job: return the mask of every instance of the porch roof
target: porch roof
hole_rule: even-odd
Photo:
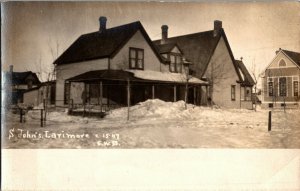
[[[72,82],[86,82],[90,81],[109,80],[113,80],[126,81],[129,79],[130,81],[141,82],[147,82],[152,83],[150,82],[163,83],[178,83],[182,84],[185,83],[184,75],[176,73],[164,72],[153,71],[131,70],[123,71],[125,70],[97,70],[93,71],[90,71],[70,78],[65,81]],[[190,78],[189,83],[194,84],[207,84],[207,82],[206,82],[194,77]]]

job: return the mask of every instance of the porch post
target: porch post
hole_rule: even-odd
[[[127,79],[127,101],[128,109],[127,116],[127,120],[129,120],[130,105],[130,81],[131,80]]]
[[[205,86],[206,90],[206,99],[207,107],[209,105],[208,100],[208,86],[207,85]]]
[[[152,87],[152,99],[155,99],[155,88],[153,84]]]
[[[193,88],[194,90],[193,94],[194,93],[193,99],[194,97],[194,105],[196,105],[196,87]]]
[[[100,99],[99,102],[100,106],[100,110],[102,113],[102,104],[103,96],[103,92],[102,81],[100,81],[100,93],[99,91],[100,95],[99,94]]]
[[[175,93],[177,93],[176,89],[176,85],[174,85],[174,102],[178,101],[177,100],[177,94]]]

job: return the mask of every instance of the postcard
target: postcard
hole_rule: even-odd
[[[30,168],[24,167],[16,174],[14,163],[22,166],[18,161],[21,154],[23,161],[33,161],[35,167],[31,169],[35,183],[28,184],[24,189],[233,189],[232,185],[244,185],[237,188],[272,189],[274,185],[281,189],[299,189],[299,168],[291,170],[300,165],[300,6],[298,2],[1,2],[1,27],[2,98],[2,159],[10,166],[6,168],[6,189],[22,189],[24,179],[21,178]],[[51,159],[43,158],[50,153],[61,165],[68,164],[70,158],[61,156],[62,150],[78,160],[72,161],[71,166],[80,166],[79,163],[94,164],[96,161],[103,161],[85,173],[74,171],[70,174],[89,175],[96,173],[96,168],[117,172],[118,165],[123,173],[142,165],[146,174],[148,168],[160,169],[166,173],[158,175],[157,178],[171,175],[173,171],[176,177],[160,185],[155,177],[157,174],[147,174],[147,181],[140,179],[142,173],[136,173],[136,179],[146,184],[130,184],[131,180],[121,182],[121,175],[115,175],[119,184],[114,185],[112,173],[101,180],[109,184],[108,186],[96,184],[94,188],[85,184],[92,180],[98,183],[99,179],[88,178],[72,187],[54,187],[57,182],[46,182],[46,186],[40,183],[45,180],[37,175],[54,168],[52,177],[60,177],[58,163],[46,162]],[[185,177],[204,176],[202,170],[205,169],[207,176],[199,182],[208,183],[205,188],[184,180],[180,185],[180,173],[186,170],[172,167],[167,171],[163,166],[183,164],[188,169],[189,164],[196,170]],[[249,178],[236,179],[242,171],[234,171],[235,158],[231,160],[229,155],[242,159],[240,167],[260,177],[263,174],[268,176],[257,182],[248,182]],[[293,175],[280,177],[289,177],[289,181],[283,183],[276,179],[268,180],[282,170]],[[214,164],[225,165],[227,175],[209,174],[218,170]],[[263,157],[245,167],[247,157],[252,159],[252,154]],[[124,157],[124,161],[116,161],[106,166],[109,160],[119,154]],[[154,166],[145,165],[147,160],[154,156],[153,161],[164,161],[164,165],[160,163],[153,163]],[[202,164],[190,160],[190,163],[184,164],[184,161],[198,156]],[[219,179],[221,187],[212,187],[218,184],[207,179]],[[274,156],[274,163],[268,163],[267,156]],[[228,174],[235,174],[232,181],[227,180]],[[15,175],[23,180],[13,183]],[[258,172],[265,163],[266,172]],[[153,178],[156,186],[147,186]],[[40,166],[42,162],[53,164],[48,166]],[[268,181],[268,187],[259,187]],[[213,159],[220,155],[219,163]],[[286,153],[285,163],[281,157]],[[130,153],[137,157],[132,160]],[[209,168],[200,165],[207,164]],[[64,181],[71,182],[70,178]]]

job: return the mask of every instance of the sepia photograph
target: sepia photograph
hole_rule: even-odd
[[[16,149],[37,148],[75,148],[79,149],[94,148],[265,148],[300,148],[300,93],[299,89],[300,67],[300,38],[299,3],[292,2],[256,3],[211,3],[107,2],[4,2],[2,6],[2,80],[3,110],[2,148]]]
[[[184,190],[232,190],[295,191],[300,189],[300,3],[296,1],[219,1],[209,2],[202,0],[196,2],[179,2],[55,1],[1,1],[1,190]]]

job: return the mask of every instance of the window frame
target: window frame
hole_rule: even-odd
[[[172,52],[168,54],[168,58],[170,61],[169,67],[169,71],[173,73],[182,73],[183,64],[182,59],[182,54],[178,53],[176,53]],[[174,71],[171,70],[171,65],[174,64]],[[172,63],[171,56],[175,57],[174,58],[174,63]],[[179,67],[180,65],[180,69]]]
[[[288,91],[287,86],[287,77],[280,77],[278,78],[279,86],[279,96],[282,97],[287,97],[287,89]],[[282,86],[282,81],[280,80],[283,80],[284,78],[284,86]],[[284,89],[281,88],[285,87],[284,88]]]
[[[129,69],[145,70],[144,69],[144,49],[132,47],[129,47]],[[133,60],[135,60],[135,67],[132,67],[131,60],[135,59]],[[138,67],[138,61],[141,60],[142,62],[142,67]],[[131,55],[131,51],[134,51],[135,55],[135,58],[132,58]],[[142,59],[139,59],[138,56],[139,55],[138,52],[142,52]]]
[[[299,95],[299,81],[297,80],[293,80],[293,97],[298,97]],[[294,90],[296,90],[295,87],[297,87],[297,91]]]
[[[236,101],[236,85],[231,85],[231,101]]]
[[[278,67],[281,68],[282,67],[286,67],[287,65],[286,61],[284,59],[280,59],[278,63]],[[282,60],[285,65],[282,65],[281,67],[280,63],[282,63]]]

